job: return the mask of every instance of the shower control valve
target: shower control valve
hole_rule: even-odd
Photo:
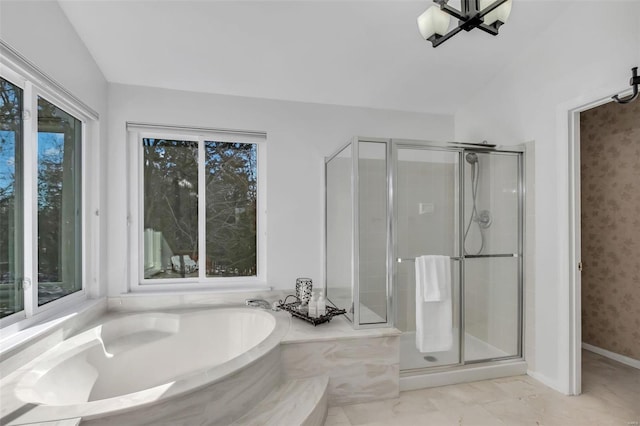
[[[478,214],[475,219],[475,220],[482,229],[486,229],[490,227],[492,223],[492,218],[491,213],[487,210],[483,210],[478,213]]]

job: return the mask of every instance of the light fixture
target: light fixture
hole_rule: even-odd
[[[437,46],[463,30],[468,31],[477,28],[494,36],[498,34],[499,27],[506,22],[511,11],[512,0],[461,0],[461,11],[448,5],[448,0],[432,0],[440,6],[432,6],[420,15],[417,20],[420,33],[427,40],[432,42],[433,48]],[[447,33],[451,17],[458,18],[458,25]]]

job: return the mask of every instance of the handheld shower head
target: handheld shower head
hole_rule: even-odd
[[[470,152],[471,153],[467,153],[465,157],[466,161],[470,164],[476,164],[478,161],[478,157],[476,153]]]

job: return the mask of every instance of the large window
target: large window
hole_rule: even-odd
[[[22,287],[22,242],[23,232],[22,217],[22,175],[21,164],[23,140],[22,136],[23,96],[23,90],[5,79],[0,79],[0,317],[8,316],[23,310],[24,302]]]
[[[79,120],[43,98],[38,97],[37,177],[37,202],[38,294],[38,305],[40,306],[82,289],[81,280],[81,156],[82,124]]]
[[[18,71],[3,66],[0,82],[0,323],[4,325],[34,316],[59,304],[58,300],[79,293],[83,297],[82,225],[83,221],[82,192],[82,150],[85,119],[78,118],[81,114],[50,88],[46,89]]]
[[[131,139],[137,146],[141,194],[137,195],[140,220],[137,235],[139,259],[134,268],[139,271],[139,281],[141,285],[176,283],[182,285],[248,280],[259,280],[263,275],[259,252],[259,179],[260,147],[265,135],[249,137],[245,134],[220,134],[191,131],[186,135],[138,132]]]

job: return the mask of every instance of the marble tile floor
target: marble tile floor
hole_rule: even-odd
[[[640,426],[640,370],[629,367],[587,351],[583,351],[583,394],[579,396],[565,396],[543,385],[529,376],[519,376],[420,390],[402,392],[398,398],[388,400],[335,407],[330,409],[324,426],[420,426],[424,425],[443,426],[490,426],[497,425],[518,426],[522,425],[545,426]]]

